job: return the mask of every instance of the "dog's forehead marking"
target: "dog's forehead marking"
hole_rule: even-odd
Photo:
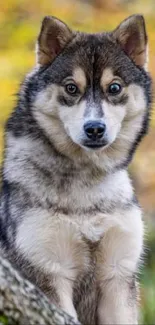
[[[111,68],[107,67],[109,68],[106,68],[104,69],[102,74],[101,76],[100,83],[101,87],[105,88],[113,79],[114,78],[114,74]]]
[[[78,67],[74,69],[73,73],[73,77],[75,81],[79,87],[80,89],[84,91],[84,90],[86,86],[87,80],[86,81],[86,76],[84,70],[80,67]]]

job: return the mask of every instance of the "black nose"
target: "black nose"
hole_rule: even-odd
[[[94,140],[94,141],[98,139],[101,139],[102,138],[104,134],[106,129],[106,125],[103,123],[98,122],[94,121],[87,122],[84,126],[84,130],[88,138]]]

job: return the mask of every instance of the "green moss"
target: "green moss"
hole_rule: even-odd
[[[0,314],[0,325],[8,325],[9,323],[8,317],[2,314]]]

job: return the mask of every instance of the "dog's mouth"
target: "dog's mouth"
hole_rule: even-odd
[[[83,146],[89,149],[95,150],[100,149],[107,146],[108,145],[107,141],[97,142],[90,142],[86,141],[88,142],[85,141],[83,144]]]

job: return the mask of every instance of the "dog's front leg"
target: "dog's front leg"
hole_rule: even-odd
[[[47,211],[43,210],[36,210],[36,213],[30,210],[28,214],[29,218],[25,217],[18,230],[16,242],[18,251],[27,258],[34,267],[39,270],[42,275],[41,280],[37,280],[38,285],[50,299],[53,304],[55,304],[66,312],[76,320],[78,318],[76,310],[74,306],[73,295],[74,285],[78,277],[78,275],[86,272],[90,263],[90,253],[86,243],[85,243],[77,225],[70,221],[66,216],[58,214],[56,220],[51,218],[51,214]],[[46,276],[49,279],[47,284]]]
[[[137,311],[137,298],[135,278],[134,274],[137,270],[137,266],[142,249],[143,233],[143,228],[140,215],[138,216],[132,215],[132,213],[128,213],[124,218],[124,215],[116,227],[116,217],[115,220],[115,225],[106,232],[103,239],[101,240],[97,254],[97,275],[101,293],[98,308],[98,325],[105,324],[137,324],[138,320]]]
[[[56,280],[56,292],[58,296],[59,302],[59,307],[65,311],[67,313],[75,319],[73,320],[77,320],[77,314],[75,308],[73,304],[73,282],[68,279],[58,277]]]

